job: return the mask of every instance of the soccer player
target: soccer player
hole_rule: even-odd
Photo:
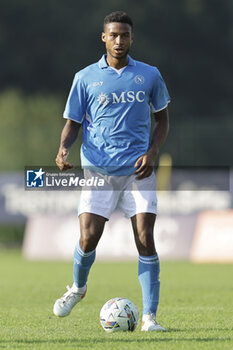
[[[106,54],[97,62],[83,69],[75,75],[69,96],[65,107],[64,116],[67,120],[62,132],[60,146],[56,160],[57,166],[63,171],[74,167],[66,160],[70,148],[76,139],[81,125],[83,129],[83,141],[81,149],[81,160],[85,178],[96,176],[103,179],[107,185],[107,190],[96,189],[81,192],[79,207],[79,216],[81,237],[74,253],[73,275],[74,283],[62,297],[56,301],[53,308],[54,314],[61,317],[69,314],[73,308],[86,295],[88,274],[95,259],[95,250],[104,229],[105,223],[110,217],[116,207],[121,208],[127,217],[131,220],[136,246],[139,254],[138,275],[142,290],[143,308],[142,331],[165,331],[156,321],[156,312],[158,307],[160,286],[159,277],[160,268],[159,259],[155,248],[153,233],[157,211],[156,188],[156,181],[153,167],[160,148],[166,137],[168,130],[168,112],[167,107],[170,100],[166,86],[157,68],[133,59],[128,55],[129,50],[133,41],[133,24],[131,18],[125,13],[121,11],[116,11],[105,17],[102,39],[106,47]],[[156,126],[150,139],[151,111],[156,121]]]

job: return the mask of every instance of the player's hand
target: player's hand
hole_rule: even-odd
[[[139,157],[135,163],[134,167],[138,169],[133,173],[137,175],[136,178],[138,180],[143,179],[150,176],[152,174],[156,156],[151,154],[148,150],[148,152]]]
[[[68,162],[66,160],[68,156],[69,152],[67,149],[63,148],[60,148],[56,158],[56,163],[59,168],[61,171],[65,171],[69,169],[71,169],[75,166],[72,164],[71,164]]]

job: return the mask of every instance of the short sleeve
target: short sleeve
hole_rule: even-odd
[[[70,119],[79,123],[82,123],[86,113],[86,94],[84,85],[81,80],[78,74],[79,73],[77,73],[74,78],[70,92],[68,97],[63,115],[64,118],[69,119]]]
[[[159,112],[161,110],[167,107],[167,106],[170,101],[170,97],[165,83],[160,73],[157,68],[155,68],[155,72],[152,91],[150,104],[151,102],[151,109],[153,113]]]

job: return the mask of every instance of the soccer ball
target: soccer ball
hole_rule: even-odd
[[[138,323],[139,317],[139,313],[137,308],[134,303],[129,300],[125,298],[113,298],[106,302],[103,306],[100,312],[100,321],[101,325],[105,331],[110,333],[120,331],[134,331]]]

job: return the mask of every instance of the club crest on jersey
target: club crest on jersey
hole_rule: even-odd
[[[145,78],[141,75],[137,75],[134,79],[135,83],[141,85],[145,82]]]
[[[100,105],[101,104],[104,108],[111,100],[112,102],[112,104],[123,103],[127,103],[125,102],[132,103],[135,101],[142,103],[145,101],[145,91],[124,91],[119,94],[118,94],[114,92],[111,93],[112,96],[110,98],[108,94],[102,92],[98,95],[97,99]]]

